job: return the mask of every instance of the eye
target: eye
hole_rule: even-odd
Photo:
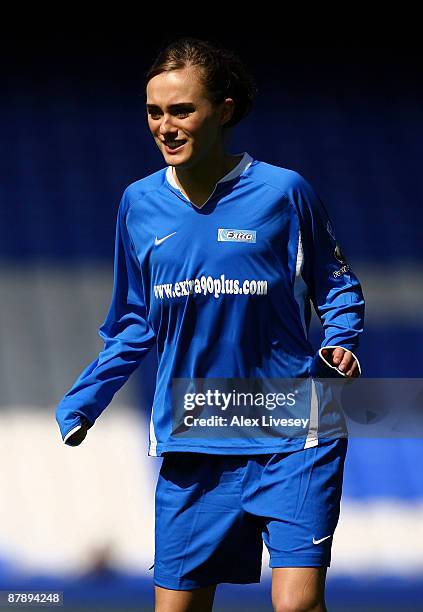
[[[188,117],[189,117],[190,113],[193,112],[191,109],[180,110],[174,109],[172,113],[174,117],[176,117],[180,119],[184,119]],[[157,120],[161,118],[163,114],[161,110],[152,108],[151,109],[147,109],[147,113],[149,117],[153,120]]]

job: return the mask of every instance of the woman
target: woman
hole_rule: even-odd
[[[316,376],[356,377],[361,370],[354,352],[363,326],[364,302],[359,283],[342,256],[325,208],[311,186],[298,173],[253,159],[247,152],[235,155],[225,151],[227,131],[249,113],[256,88],[243,65],[231,52],[192,37],[174,41],[160,53],[146,78],[148,125],[167,167],[130,185],[123,194],[117,217],[113,295],[108,314],[99,332],[106,345],[97,358],[82,373],[57,407],[57,419],[65,444],[79,445],[91,426],[153,345],[157,345],[158,373],[151,420],[149,454],[164,457],[156,489],[156,529],[154,575],[157,611],[211,610],[218,582],[250,583],[260,581],[263,539],[269,551],[272,570],[272,599],[275,610],[325,610],[324,585],[339,508],[347,440],[340,435],[321,438],[315,403],[311,400],[297,432],[281,435],[252,429],[213,427],[194,431],[195,417],[210,411],[224,419],[218,395],[209,395],[187,394],[187,379],[196,391],[198,380],[241,380],[298,379],[312,382]],[[307,338],[312,301],[326,332],[322,347],[316,355]],[[194,401],[181,407],[181,395],[172,395],[182,380],[178,393]]]

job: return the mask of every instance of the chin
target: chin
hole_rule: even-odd
[[[182,151],[179,153],[173,155],[169,153],[163,148],[160,147],[161,152],[165,161],[169,165],[176,167],[190,167],[192,164],[193,158],[192,160],[193,155],[191,150],[186,151]]]
[[[166,156],[165,158],[169,165],[171,165],[175,167],[176,168],[188,168],[192,166],[193,165],[192,161],[193,161],[191,157],[189,156],[179,156],[181,157],[173,156]]]

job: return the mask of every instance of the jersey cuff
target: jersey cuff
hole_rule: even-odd
[[[325,349],[329,349],[342,348],[345,350],[349,350],[339,345],[327,345],[329,346],[324,346],[319,349],[319,355],[328,367],[334,370],[339,374],[347,378],[346,373],[345,373],[341,371],[338,367],[332,365],[323,357],[322,352]],[[360,363],[356,355],[350,350],[354,358],[356,360],[359,372],[359,376],[360,376],[362,372]]]
[[[67,440],[77,431],[80,429],[81,429],[82,425],[80,424],[79,424],[68,432],[63,439],[63,441],[66,445]]]

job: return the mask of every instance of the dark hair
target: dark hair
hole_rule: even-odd
[[[151,67],[145,75],[145,86],[155,76],[163,72],[180,69],[190,66],[201,67],[202,80],[207,96],[212,103],[218,104],[228,97],[234,99],[234,110],[232,118],[222,127],[226,128],[234,126],[250,112],[257,89],[254,80],[241,61],[234,52],[222,47],[217,43],[202,40],[190,37],[181,37],[169,43],[162,49]]]

